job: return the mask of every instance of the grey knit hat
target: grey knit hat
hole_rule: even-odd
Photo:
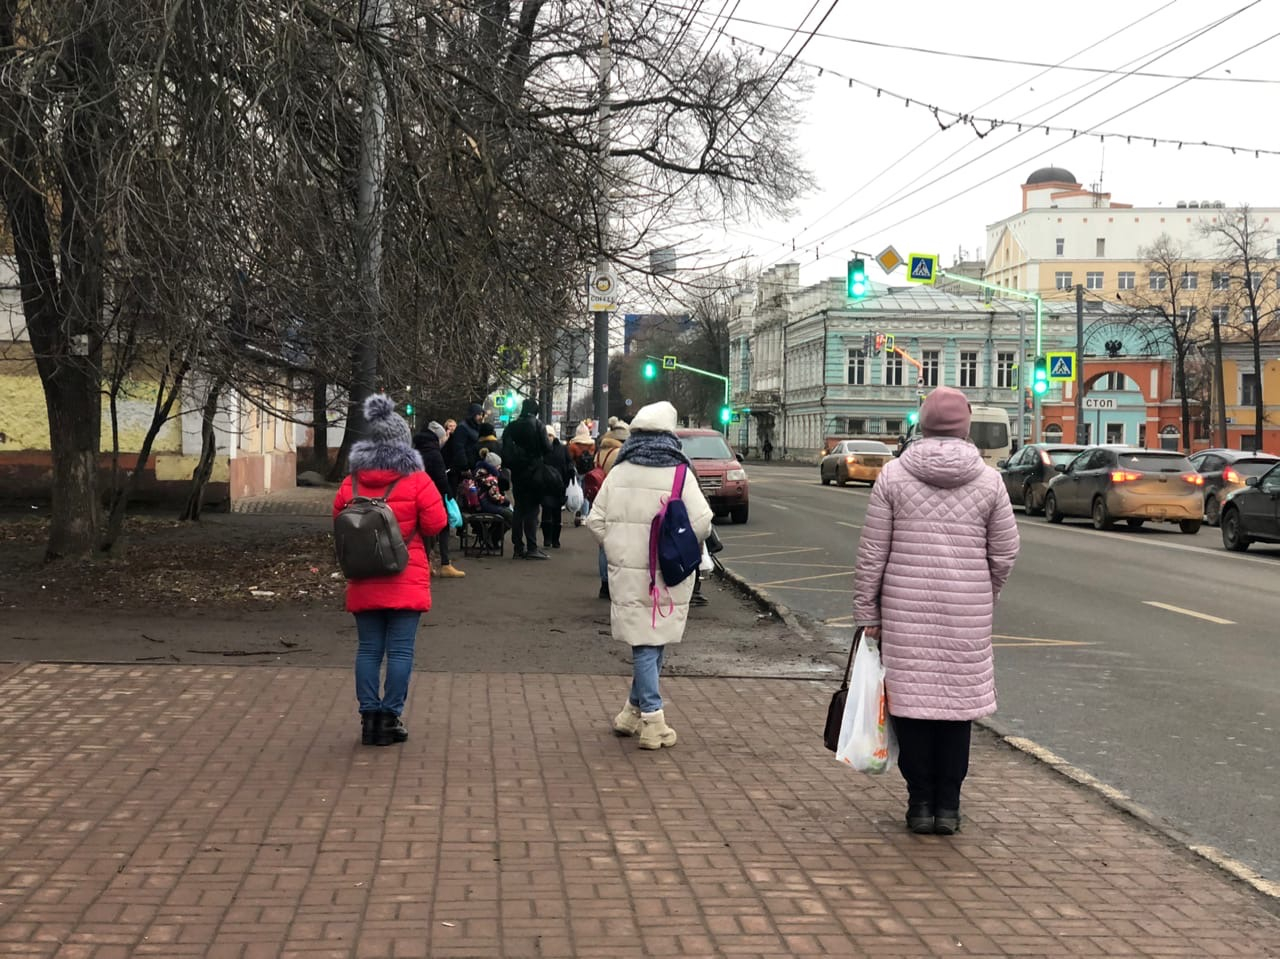
[[[436,421],[432,420],[428,424],[427,428],[436,436],[439,442],[443,444],[446,440],[447,433],[443,425]]]
[[[367,426],[367,437],[371,442],[411,447],[412,434],[409,425],[405,419],[396,413],[394,402],[385,394],[379,393],[368,396],[363,405],[364,416]]]

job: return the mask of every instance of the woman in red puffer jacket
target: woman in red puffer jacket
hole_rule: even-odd
[[[363,403],[368,439],[354,443],[348,456],[351,473],[343,482],[334,500],[333,513],[335,517],[354,499],[353,478],[359,495],[380,496],[395,482],[387,501],[398,521],[409,554],[406,569],[394,575],[347,580],[346,609],[355,615],[359,643],[355,661],[355,680],[364,744],[383,746],[405,741],[409,735],[400,718],[405,705],[413,662],[416,634],[421,614],[431,609],[430,574],[422,537],[438,535],[447,525],[447,511],[435,485],[424,471],[420,454],[413,447],[409,424],[395,412],[393,401],[383,394],[374,394]],[[385,689],[380,682],[384,658],[386,663]]]

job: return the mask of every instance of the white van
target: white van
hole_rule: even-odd
[[[1001,460],[1006,459],[1012,454],[1010,420],[1007,411],[1000,407],[980,406],[971,406],[971,414],[970,439],[979,450],[985,463],[993,468]],[[918,424],[912,424],[900,444],[896,455],[900,455],[905,446],[920,435]]]
[[[1007,411],[1000,407],[980,406],[971,406],[970,439],[979,449],[986,464],[993,467],[1001,460],[1008,459],[1012,452],[1010,419]]]

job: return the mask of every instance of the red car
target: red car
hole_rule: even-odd
[[[716,516],[730,516],[735,523],[746,523],[749,515],[749,491],[746,471],[720,432],[712,429],[678,429],[676,433],[686,454],[692,462],[702,491]]]

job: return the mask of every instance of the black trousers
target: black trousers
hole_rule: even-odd
[[[514,551],[518,554],[527,550],[537,549],[537,537],[541,496],[539,492],[526,489],[513,488],[513,510],[512,543]]]
[[[961,786],[968,772],[971,728],[971,721],[926,720],[891,716],[893,727],[899,743],[899,767],[908,787],[910,805],[926,805],[935,810],[959,810]]]
[[[562,512],[564,504],[563,499],[558,497],[544,497],[541,503],[541,526],[544,542],[548,545],[559,545],[562,527]]]

